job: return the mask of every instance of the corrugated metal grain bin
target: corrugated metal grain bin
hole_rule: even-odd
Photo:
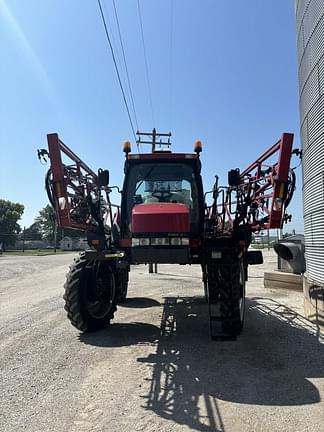
[[[311,293],[313,285],[324,290],[324,0],[295,0],[297,32],[297,42],[299,73],[300,105],[301,137],[303,153],[303,183],[306,271],[304,285],[305,301],[312,301]],[[324,314],[324,307],[322,313]]]

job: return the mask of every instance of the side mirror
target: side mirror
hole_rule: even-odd
[[[109,170],[105,170],[99,169],[98,172],[98,185],[101,187],[108,186],[109,184]]]
[[[247,261],[249,265],[256,265],[263,264],[263,256],[261,251],[248,251],[247,254]]]
[[[228,182],[229,186],[234,187],[239,185],[240,183],[240,171],[237,167],[236,169],[233,169],[228,172]]]

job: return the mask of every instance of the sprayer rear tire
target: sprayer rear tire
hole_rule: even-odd
[[[65,302],[64,308],[72,325],[82,332],[89,332],[99,330],[108,326],[116,310],[116,304],[117,300],[114,275],[110,267],[105,267],[99,270],[95,275],[101,274],[105,284],[104,291],[104,298],[98,295],[98,287],[100,287],[94,278],[94,270],[96,265],[101,265],[95,262],[90,263],[82,253],[74,262],[71,266],[64,285],[65,291],[63,298]],[[99,310],[96,312],[95,307]]]

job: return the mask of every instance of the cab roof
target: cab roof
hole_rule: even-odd
[[[161,159],[165,160],[184,159],[199,159],[199,154],[195,153],[173,153],[165,151],[161,151],[163,152],[146,153],[128,154],[127,157],[128,160],[152,160]]]

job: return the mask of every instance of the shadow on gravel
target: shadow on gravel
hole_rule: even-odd
[[[126,302],[122,303],[119,304],[118,307],[135,308],[147,308],[161,306],[161,304],[157,301],[151,298],[141,297],[134,297],[132,298],[127,298]]]
[[[152,343],[157,342],[161,330],[156,326],[144,323],[134,322],[135,323],[113,324],[104,330],[92,333],[83,333],[79,335],[79,340],[85,344],[103,347],[118,347]]]
[[[153,411],[160,416],[178,423],[187,425],[194,430],[212,432],[225,430],[217,400],[223,400],[243,404],[284,406],[314,404],[320,402],[320,396],[316,387],[307,379],[324,377],[324,345],[320,343],[314,326],[301,316],[277,302],[266,299],[249,299],[248,304],[245,331],[236,342],[216,342],[210,340],[206,304],[202,303],[201,298],[167,297],[165,301],[160,334],[156,353],[137,360],[153,367],[150,392],[147,396],[145,408]]]
[[[106,330],[96,333],[79,335],[83,343],[105,347],[117,347],[141,344],[154,344],[157,352],[136,360],[153,368],[149,392],[145,398],[145,408],[164,418],[189,427],[194,430],[205,432],[220,432],[225,430],[218,400],[250,405],[292,406],[320,403],[319,391],[310,379],[324,377],[324,344],[315,326],[294,311],[271,299],[255,298],[247,300],[247,311],[244,331],[237,341],[211,341],[209,334],[209,327],[206,302],[200,297],[167,297],[164,304],[161,327],[143,323],[113,324]]]

